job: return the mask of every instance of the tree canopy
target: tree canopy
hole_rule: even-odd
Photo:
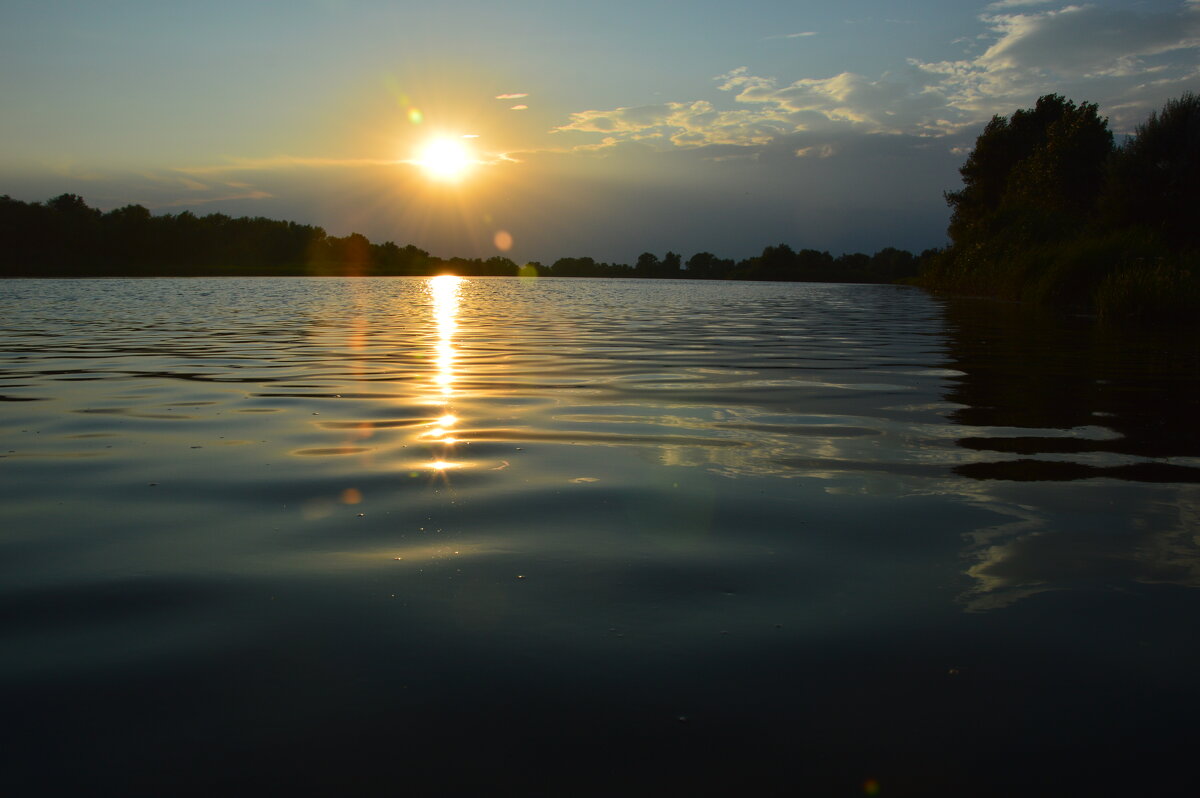
[[[1015,111],[1009,118],[995,116],[983,130],[960,171],[963,187],[945,195],[951,210],[948,248],[927,261],[918,282],[932,289],[1072,306],[1110,317],[1195,319],[1200,311],[1200,230],[1193,219],[1200,204],[1200,100],[1189,92],[1153,114],[1119,147],[1093,103],[1078,104],[1054,94],[1039,98],[1034,108]]]
[[[1098,116],[1096,104],[1077,104],[1054,93],[1040,98],[1033,109],[1018,110],[1008,118],[995,116],[986,126],[960,171],[964,187],[945,196],[952,209],[949,234],[954,244],[969,244],[997,235],[1018,236],[1025,240],[1053,238],[1071,230],[1091,215],[1103,186],[1106,163],[1113,150],[1113,138],[1106,121]]]
[[[1188,91],[1178,99],[1168,102],[1160,112],[1153,112],[1115,156],[1108,175],[1109,185],[1105,198],[1106,221],[1110,224],[1125,224],[1145,227],[1161,235],[1173,246],[1194,249],[1200,247],[1200,226],[1196,222],[1196,210],[1200,205],[1200,97]]]

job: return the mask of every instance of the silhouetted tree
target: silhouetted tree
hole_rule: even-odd
[[[660,262],[657,256],[648,252],[644,252],[638,256],[634,267],[636,276],[641,277],[654,277],[660,268]]]
[[[1085,309],[1104,319],[1194,323],[1200,316],[1200,276],[1193,267],[1200,240],[1193,217],[1200,200],[1200,102],[1187,93],[1151,117],[1123,147],[1114,150],[1110,132],[1092,104],[1075,105],[1054,94],[1040,99],[1036,108],[1015,112],[1010,119],[993,118],[962,169],[964,188],[946,195],[953,211],[949,232],[952,245],[924,259],[919,283],[940,290],[991,295]]]
[[[870,274],[871,282],[894,282],[910,278],[916,275],[918,271],[918,259],[910,252],[890,247],[877,251],[871,259]]]
[[[1136,132],[1118,151],[1113,159],[1104,201],[1105,221],[1108,226],[1129,225],[1144,227],[1161,235],[1173,247],[1200,248],[1200,227],[1196,219],[1196,209],[1200,207],[1200,98],[1189,91],[1176,100],[1169,101],[1160,112],[1153,112],[1145,123],[1137,127]]]
[[[871,281],[871,274],[872,258],[864,253],[844,253],[835,260],[834,267],[837,281],[858,283]]]
[[[515,276],[518,271],[518,267],[516,263],[507,257],[499,256],[492,256],[484,263],[485,269],[484,274],[491,276]]]
[[[659,276],[667,278],[676,278],[680,276],[682,259],[680,254],[668,250],[661,263]]]
[[[693,255],[687,262],[686,276],[695,279],[720,279],[729,276],[734,266],[734,261],[726,259],[721,259],[709,252],[701,252]]]
[[[548,272],[549,276],[562,277],[586,277],[597,276],[597,265],[593,259],[589,257],[581,258],[561,258],[554,262]]]
[[[988,123],[960,171],[964,188],[944,195],[952,210],[949,234],[955,244],[970,244],[1002,233],[1007,239],[1055,236],[1074,231],[1063,227],[1079,224],[1091,213],[1102,188],[1106,161],[1112,151],[1112,136],[1106,121],[1097,115],[1097,105],[1086,103],[1079,105],[1056,94],[1041,96],[1033,109],[1018,110],[1009,118],[996,116]]]

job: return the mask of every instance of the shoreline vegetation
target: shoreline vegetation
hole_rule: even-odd
[[[331,237],[320,227],[259,217],[197,216],[188,211],[156,216],[139,204],[103,212],[88,206],[81,196],[65,193],[43,203],[27,203],[0,195],[0,277],[298,276],[425,276],[450,271],[465,276],[617,277],[910,284],[940,294],[991,297],[1095,315],[1103,321],[1161,324],[1200,322],[1200,229],[1194,214],[1200,203],[1200,98],[1189,92],[1155,112],[1120,146],[1092,103],[1077,104],[1056,94],[1040,97],[1035,107],[991,119],[961,169],[963,188],[944,194],[952,210],[946,247],[915,254],[888,246],[872,255],[769,246],[759,255],[736,261],[701,251],[684,262],[681,255],[642,253],[634,265],[600,262],[588,257],[564,257],[548,265],[537,262],[520,265],[506,257],[440,258],[412,245],[375,244],[359,233]]]
[[[951,244],[925,260],[915,284],[937,293],[991,297],[1091,314],[1106,322],[1165,324],[1200,322],[1200,232],[1195,215],[1200,205],[1200,98],[1189,92],[1155,112],[1119,147],[1094,104],[1074,102],[1054,94],[1041,97],[1034,108],[1018,110],[1009,117],[993,116],[961,169],[963,188],[944,195],[952,210],[948,231]]]
[[[888,247],[872,255],[856,253],[833,257],[829,252],[810,249],[795,251],[786,244],[766,247],[761,254],[737,262],[701,251],[684,262],[681,255],[669,251],[661,258],[649,252],[641,254],[634,265],[600,262],[588,257],[564,257],[547,266],[537,261],[521,265],[502,255],[486,258],[437,257],[413,245],[400,246],[390,240],[378,245],[356,232],[344,237],[329,236],[321,227],[259,217],[231,217],[218,213],[198,217],[190,212],[155,215],[141,205],[129,205],[105,213],[90,207],[79,195],[63,194],[42,203],[28,203],[0,195],[0,240],[7,242],[0,254],[0,277],[274,276],[430,276],[449,271],[464,276],[507,276],[665,278],[891,283],[916,277],[921,258],[903,250]]]

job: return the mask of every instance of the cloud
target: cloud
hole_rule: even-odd
[[[1127,62],[1120,70],[1136,69],[1136,62],[1143,58],[1200,45],[1200,19],[1196,13],[1141,15],[1129,11],[1072,5],[1061,9],[1032,14],[997,15],[986,19],[1000,38],[977,61],[977,65],[990,71],[1022,69],[1066,77],[1078,77],[1111,72],[1113,62]]]
[[[1189,0],[1170,11],[1154,13],[1081,5],[1035,10],[1026,7],[1044,4],[1039,0],[999,0],[981,17],[983,52],[960,60],[929,62],[910,57],[904,67],[875,77],[850,72],[786,82],[741,67],[716,78],[717,88],[733,101],[697,100],[576,112],[551,132],[597,134],[605,138],[579,145],[578,149],[605,150],[626,142],[642,142],[662,149],[728,146],[763,149],[800,133],[809,140],[792,151],[804,157],[836,153],[838,138],[849,134],[902,135],[937,139],[971,130],[994,114],[1006,115],[1048,93],[1058,92],[1078,101],[1097,101],[1117,132],[1128,131],[1164,102],[1193,87],[1200,77],[1195,58],[1200,47],[1200,2]]]
[[[823,79],[803,79],[781,86],[776,79],[753,75],[743,66],[717,78],[719,90],[732,94],[734,108],[720,109],[710,101],[672,102],[657,105],[577,112],[553,132],[603,133],[610,145],[625,141],[644,141],[666,147],[698,148],[725,145],[762,148],[793,134],[833,136],[850,132],[931,135],[946,132],[937,97],[925,94],[905,82],[889,78],[873,79],[847,72]]]
[[[262,158],[233,158],[227,163],[185,167],[178,167],[174,171],[190,175],[220,174],[243,171],[267,171],[285,168],[334,168],[391,166],[404,161],[377,159],[352,159],[321,157],[302,157],[285,155]]]
[[[1117,126],[1134,124],[1164,101],[1191,87],[1200,76],[1196,66],[1196,52],[1200,45],[1200,4],[1186,3],[1167,13],[1142,13],[1125,9],[1078,5],[1033,12],[983,15],[990,44],[982,54],[970,59],[927,63],[912,59],[909,63],[930,77],[926,90],[944,95],[947,106],[969,117],[1008,112],[1044,93],[1058,92],[1073,98],[1096,101],[1115,110]],[[1017,7],[1010,1],[1005,7]]]
[[[1054,0],[999,0],[986,6],[988,10],[997,10],[1011,8],[1044,5],[1051,3]]]
[[[758,106],[773,117],[794,123],[797,130],[840,127],[878,133],[936,134],[943,131],[945,125],[939,113],[942,104],[939,99],[924,92],[910,80],[888,75],[875,79],[849,72],[822,79],[805,78],[780,87],[775,79],[754,76],[742,67],[719,78],[723,90],[736,92],[736,102]]]
[[[519,111],[523,110],[527,110],[530,106],[523,104],[519,104],[511,107],[510,110]]]
[[[766,37],[768,39],[791,39],[811,37],[819,35],[818,32],[812,31],[803,31],[805,32],[800,32],[788,34],[783,34]]]
[[[520,99],[529,96],[527,93],[508,93],[504,94],[495,95],[495,99],[500,100]]]
[[[627,141],[639,141],[669,147],[691,148],[718,145],[750,146],[764,145],[795,128],[795,123],[773,109],[748,109],[719,111],[708,101],[664,103],[660,105],[618,108],[608,111],[585,111],[572,114],[568,123],[557,128],[553,132],[579,132],[604,134],[609,145]]]
[[[217,202],[226,202],[242,200],[250,200],[273,199],[275,195],[266,191],[255,189],[246,191],[220,194],[201,197],[194,197],[159,203],[157,207],[175,207],[192,206]]]

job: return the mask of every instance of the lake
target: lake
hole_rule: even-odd
[[[913,288],[822,284],[437,277],[0,281],[0,669],[6,730],[4,778],[11,795],[420,794],[1063,795],[1159,787],[1191,768],[1200,702],[1200,351],[1191,335],[1110,331],[996,302],[935,299]]]

